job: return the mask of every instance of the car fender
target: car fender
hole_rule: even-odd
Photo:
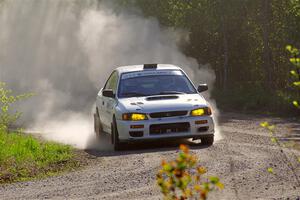
[[[122,105],[121,107],[120,105],[117,101],[115,108],[114,109],[114,114],[112,115],[114,115],[116,120],[122,120],[122,114],[127,112]]]

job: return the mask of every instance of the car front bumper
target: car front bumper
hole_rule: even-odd
[[[174,117],[166,118],[152,119],[141,121],[131,121],[117,120],[117,127],[119,135],[119,139],[121,142],[151,140],[164,139],[187,138],[191,138],[198,139],[210,136],[214,134],[214,124],[212,116],[201,116],[197,117],[191,116],[186,116],[184,117]],[[156,133],[150,132],[150,126],[153,125],[158,125],[156,126],[162,125],[167,128],[168,124],[178,124],[180,129],[180,124],[189,124],[189,128],[186,130],[182,130],[178,132],[172,132],[176,129],[171,129],[171,128],[166,131],[162,133]],[[138,132],[143,134],[136,137],[132,136],[131,132]],[[143,125],[143,128],[131,128],[132,125]],[[203,124],[196,124],[196,121],[202,121]],[[207,121],[207,123],[203,123],[203,122]]]

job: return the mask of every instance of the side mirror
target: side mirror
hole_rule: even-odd
[[[102,95],[103,88],[101,88],[98,93],[97,96],[97,97],[101,97]]]
[[[208,85],[206,84],[199,84],[198,88],[197,89],[198,92],[200,93],[208,90]]]
[[[115,94],[114,94],[112,89],[106,89],[102,91],[102,95],[106,97],[113,98],[115,98]]]

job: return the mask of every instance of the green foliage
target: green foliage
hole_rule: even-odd
[[[289,45],[285,48],[290,52],[291,56],[290,61],[293,65],[294,67],[295,68],[291,70],[290,73],[294,81],[292,83],[294,87],[300,91],[300,60],[299,55],[300,57],[300,52],[297,48],[293,47],[290,45]],[[296,108],[300,109],[299,102],[298,100],[293,100],[292,103]]]
[[[30,97],[34,95],[31,93],[16,95],[16,96],[11,93],[13,93],[12,90],[6,89],[6,84],[2,82],[0,82],[0,130],[7,132],[9,127],[19,118],[20,118],[21,114],[20,112],[16,111],[13,110],[13,105],[17,102]]]
[[[45,176],[49,174],[53,174],[66,169],[75,167],[77,164],[73,159],[74,155],[71,147],[66,145],[63,145],[51,142],[40,142],[35,138],[29,135],[25,135],[21,133],[7,133],[2,130],[0,132],[0,183],[14,182],[15,181],[26,180],[32,178]]]
[[[217,92],[224,94],[217,99],[218,104],[224,99],[230,99],[232,93],[236,93],[239,103],[243,104],[247,107],[255,107],[255,109],[262,109],[254,104],[258,101],[268,105],[272,104],[275,100],[274,106],[264,107],[272,112],[279,105],[283,104],[286,111],[290,111],[291,109],[285,96],[287,91],[292,99],[299,94],[296,92],[290,92],[291,88],[287,71],[290,67],[286,60],[286,54],[283,49],[287,43],[300,44],[299,38],[300,32],[300,5],[299,0],[288,0],[284,1],[280,0],[225,0],[152,0],[115,0],[118,4],[126,8],[138,7],[146,17],[156,17],[162,25],[174,28],[182,28],[188,32],[190,43],[183,46],[184,53],[190,56],[196,58],[200,64],[204,64],[209,63],[215,71]],[[223,107],[234,107],[236,102],[228,100]],[[244,91],[241,95],[251,96],[244,101],[242,97],[238,97],[239,89]],[[256,96],[252,92],[256,88],[259,90]],[[227,90],[223,89],[225,84],[227,85]],[[295,86],[299,85],[299,82],[295,82]],[[240,109],[237,105],[235,109]],[[247,94],[248,90],[251,94]]]
[[[243,86],[231,88],[229,91],[225,91],[217,89],[213,90],[213,97],[218,101],[218,107],[224,110],[235,110],[247,112],[260,113],[268,113],[270,112],[286,116],[291,115],[296,115],[297,112],[292,105],[291,107],[291,102],[295,99],[297,95],[289,90],[285,91],[270,91],[263,88],[258,85],[247,85]]]
[[[63,145],[51,142],[41,142],[35,138],[29,135],[26,135],[20,131],[21,132],[15,132],[9,133],[9,128],[21,115],[21,113],[13,110],[14,103],[30,97],[34,94],[13,95],[12,91],[5,88],[5,83],[0,82],[0,156],[0,183],[4,183],[25,180],[32,178],[40,177],[56,173],[69,168],[76,167],[77,163],[73,159],[74,155],[71,146]]]
[[[224,187],[220,181],[218,177],[212,176],[208,178],[208,180],[203,177],[207,170],[202,166],[197,166],[197,158],[193,155],[189,153],[189,148],[184,145],[180,145],[180,151],[176,160],[168,162],[162,160],[162,169],[158,171],[157,178],[157,183],[160,188],[163,195],[164,195],[164,199],[172,200],[191,199],[207,199],[208,193],[214,190],[219,189],[223,189]]]
[[[272,90],[266,89],[258,83],[251,83],[243,84],[238,86],[232,87],[229,91],[215,90],[213,95],[217,100],[221,108],[233,109],[237,109],[247,111],[256,111],[264,112],[272,110],[273,113],[277,113],[281,115],[296,115],[300,112],[294,109],[294,106],[300,109],[299,102],[300,78],[300,58],[298,58],[299,54],[299,50],[289,45],[285,48],[291,53],[290,63],[292,63],[293,67],[290,71],[290,79],[293,80],[285,90]]]
[[[300,84],[298,85],[300,78],[300,59],[297,57],[300,55],[300,51],[296,48],[291,46],[292,45],[288,45],[286,48],[290,53],[292,57],[291,59],[290,57],[290,61],[295,67],[295,69],[291,70],[290,73],[292,77],[294,80],[293,85],[298,89],[300,90],[300,86],[299,89],[298,87]],[[277,145],[282,147],[286,147],[286,145],[279,141],[274,135],[275,129],[275,125],[271,125],[267,122],[263,122],[259,125],[264,128],[268,130],[270,135],[271,141]],[[294,106],[299,109],[300,108],[299,105],[298,101],[294,100],[292,101],[291,101]],[[266,170],[270,173],[273,173],[273,168],[268,168],[268,170]],[[300,158],[298,158],[299,163],[300,162]]]

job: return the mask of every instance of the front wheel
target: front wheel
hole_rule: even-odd
[[[94,131],[96,135],[96,137],[99,137],[100,133],[100,129],[98,117],[97,116],[95,112],[94,117]]]
[[[96,107],[96,112],[94,114],[94,130],[97,138],[100,138],[101,134],[103,131],[100,118],[99,113],[97,108]]]
[[[116,121],[114,121],[111,126],[112,136],[112,141],[114,148],[115,151],[121,150],[121,144],[119,140],[118,132],[116,123],[114,122]]]
[[[210,136],[204,138],[201,138],[201,144],[210,146],[213,145],[214,141],[214,135]]]

